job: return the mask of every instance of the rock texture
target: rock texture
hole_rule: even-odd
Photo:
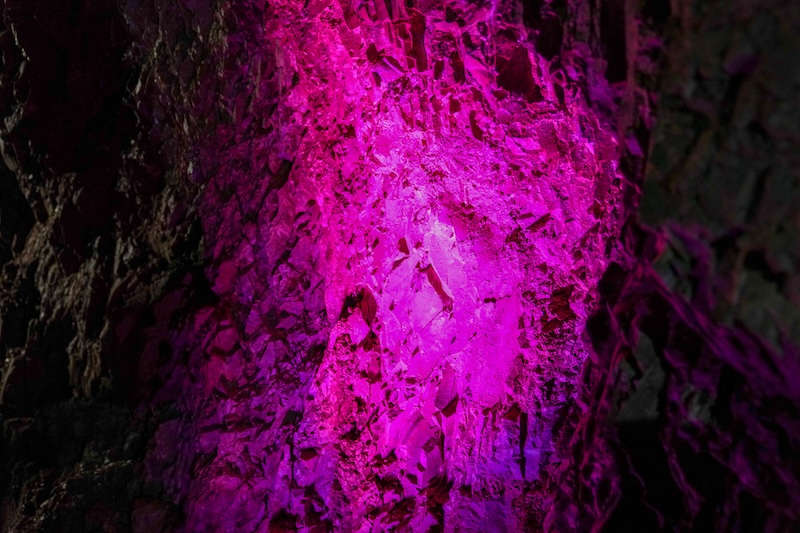
[[[580,436],[596,458],[607,457],[611,473],[608,508],[616,507],[607,527],[611,530],[631,527],[690,530],[787,531],[796,528],[800,475],[794,456],[799,443],[798,325],[797,137],[790,126],[798,116],[798,108],[782,95],[792,93],[800,82],[797,65],[786,55],[796,53],[800,10],[793,3],[777,2],[733,8],[722,2],[705,2],[690,6],[674,6],[665,30],[664,69],[660,76],[658,116],[651,139],[638,218],[623,234],[624,251],[619,263],[611,264],[599,286],[606,304],[588,323],[599,360],[591,366],[587,398],[605,398],[595,404],[595,413],[613,420],[604,437],[595,432]],[[731,26],[717,26],[717,14],[724,13]]]
[[[355,11],[349,4],[253,3],[252,26],[227,52],[238,60],[224,75],[242,90],[231,102],[231,123],[221,126],[205,159],[214,163],[200,208],[208,250],[208,278],[219,301],[201,310],[172,343],[186,359],[162,372],[165,385],[154,400],[175,402],[185,417],[159,429],[148,468],[184,500],[188,530],[259,530],[278,519],[301,528],[342,528],[355,531],[398,528],[520,529],[546,519],[550,499],[543,481],[557,458],[552,435],[563,407],[577,391],[580,369],[589,355],[582,331],[621,219],[622,190],[616,136],[587,104],[587,78],[598,96],[614,93],[603,79],[602,63],[587,47],[563,50],[559,66],[547,60],[527,38],[522,6],[512,2],[450,8],[396,4]],[[143,352],[148,370],[158,353],[154,342]],[[161,441],[182,443],[169,455]]]
[[[2,6],[0,225],[1,479],[0,529],[10,531],[456,531],[790,530],[797,525],[798,357],[795,110],[798,10],[789,2],[772,1],[767,9],[721,2],[537,1],[446,2],[237,0],[5,2]]]
[[[136,362],[156,319],[151,305],[188,272],[200,272],[200,224],[193,225],[192,187],[180,174],[166,135],[170,127],[159,122],[163,111],[186,103],[165,93],[152,78],[170,65],[162,51],[150,47],[145,35],[133,33],[131,15],[117,2],[7,2],[2,3],[0,98],[3,119],[0,146],[4,163],[0,172],[0,348],[2,359],[0,386],[2,444],[0,528],[6,531],[89,531],[128,530],[141,502],[159,498],[160,489],[139,475],[149,435],[164,413],[133,416],[138,397]]]

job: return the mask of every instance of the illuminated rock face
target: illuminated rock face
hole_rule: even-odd
[[[150,471],[185,500],[187,530],[243,531],[301,527],[361,531],[407,526],[416,532],[436,528],[493,531],[519,530],[545,519],[550,496],[541,487],[557,459],[552,434],[562,406],[572,401],[588,351],[584,325],[595,301],[594,288],[606,265],[610,241],[619,231],[620,180],[615,139],[587,106],[585,74],[596,68],[586,53],[565,52],[558,70],[531,45],[518,3],[423,5],[411,9],[398,2],[369,4],[272,2],[264,13],[259,45],[241,44],[244,86],[231,98],[230,143],[210,149],[217,169],[207,185],[202,212],[207,250],[214,260],[207,273],[220,302],[199,312],[174,345],[190,359],[166,377],[165,396],[179,389],[179,407],[191,421],[161,425],[149,461]],[[594,94],[609,90],[596,82]],[[177,455],[165,454],[178,441]]]
[[[0,3],[0,164],[0,531],[584,531],[796,531],[800,515],[799,449],[800,229],[796,142],[800,3],[793,0],[725,1],[528,0],[512,2],[267,2],[263,0],[10,0]]]

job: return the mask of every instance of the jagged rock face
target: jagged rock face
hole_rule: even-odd
[[[562,405],[573,397],[588,350],[583,331],[614,236],[619,232],[622,183],[615,136],[586,102],[588,77],[593,76],[595,93],[612,92],[597,72],[603,65],[585,49],[565,50],[557,68],[528,41],[521,6],[513,2],[417,6],[377,3],[361,10],[350,4],[271,2],[254,21],[261,26],[259,47],[242,49],[241,91],[231,97],[231,143],[212,152],[218,168],[207,183],[201,213],[211,263],[206,273],[220,302],[200,312],[176,339],[190,362],[168,370],[165,394],[181,391],[177,401],[186,418],[158,430],[149,470],[185,499],[187,530],[266,530],[270,524],[363,531],[396,527],[519,530],[546,517],[548,497],[542,479],[559,457],[552,435]],[[164,451],[176,439],[182,443],[172,455]]]
[[[155,69],[135,53],[133,37],[117,2],[46,1],[8,1],[2,3],[0,104],[3,120],[0,129],[0,273],[0,480],[0,528],[4,531],[82,531],[127,529],[136,502],[159,498],[159,488],[146,486],[138,474],[155,417],[133,417],[131,398],[137,397],[134,371],[146,328],[153,326],[152,306],[176,278],[180,280],[198,256],[200,232],[192,233],[190,187],[173,179],[159,133],[164,131],[150,114],[159,102],[146,88]]]
[[[789,530],[797,520],[797,370],[795,225],[786,175],[796,153],[791,120],[796,77],[779,75],[798,19],[792,3],[774,1],[768,14],[723,2],[525,1],[181,1],[25,2],[5,0],[0,38],[2,110],[0,192],[0,318],[2,443],[0,529],[11,531],[573,531],[665,529]],[[714,193],[730,174],[742,193]]]
[[[793,126],[800,117],[796,104],[782,96],[796,91],[800,82],[798,63],[788,59],[799,50],[800,9],[796,3],[779,1],[731,9],[726,2],[709,2],[674,7],[664,55],[669,59],[661,76],[659,109],[643,183],[640,213],[642,224],[632,225],[623,237],[627,258],[609,268],[600,286],[605,304],[589,324],[599,361],[587,397],[608,397],[595,407],[611,416],[611,436],[601,445],[585,439],[593,457],[608,457],[608,449],[598,450],[610,442],[616,458],[611,477],[619,483],[616,509],[607,527],[616,530],[635,520],[643,528],[673,528],[685,530],[784,531],[797,529],[800,481],[794,456],[800,441],[798,363],[798,214],[797,138]],[[731,23],[724,28],[716,25],[721,12]]]

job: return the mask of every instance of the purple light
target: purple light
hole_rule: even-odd
[[[437,4],[408,11],[402,3],[363,5],[314,1],[307,3],[271,1],[257,54],[242,61],[243,78],[261,80],[231,97],[231,128],[222,132],[215,153],[219,170],[208,183],[203,209],[205,240],[213,265],[206,270],[221,303],[199,311],[175,345],[186,350],[191,363],[165,378],[164,397],[179,389],[182,419],[161,426],[150,455],[151,469],[185,505],[187,531],[262,531],[299,528],[363,531],[407,525],[415,531],[437,526],[487,531],[521,530],[530,515],[547,512],[548,498],[540,482],[558,463],[551,433],[561,405],[572,401],[589,348],[583,333],[595,300],[594,288],[608,263],[607,244],[619,231],[620,175],[616,167],[617,142],[572,83],[589,73],[596,95],[612,94],[598,73],[603,66],[579,49],[565,52],[558,70],[528,44],[516,3],[459,4],[455,18]],[[180,441],[175,457],[161,453]]]

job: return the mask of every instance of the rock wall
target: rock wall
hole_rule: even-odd
[[[612,425],[573,437],[611,470],[608,506],[616,508],[607,526],[610,530],[636,528],[731,531],[788,531],[797,527],[798,469],[793,457],[798,445],[798,377],[797,208],[796,136],[791,129],[799,111],[786,96],[799,86],[798,68],[789,56],[798,50],[797,31],[800,9],[790,2],[772,2],[756,5],[705,2],[672,6],[666,27],[658,96],[658,111],[649,145],[638,213],[623,233],[624,254],[605,273],[599,287],[605,303],[588,322],[597,358],[587,370],[590,386],[585,392],[595,417],[610,418]]]
[[[579,389],[578,377],[588,354],[584,333],[586,317],[595,304],[595,289],[620,228],[623,185],[615,134],[587,102],[589,85],[595,97],[610,98],[614,90],[604,81],[602,61],[586,46],[564,50],[558,65],[536,52],[534,30],[524,25],[524,11],[518,3],[411,8],[400,4],[356,11],[349,4],[254,3],[244,14],[252,24],[228,53],[237,60],[224,74],[240,90],[229,100],[230,122],[220,127],[204,160],[213,162],[200,209],[207,249],[209,283],[220,300],[201,310],[171,343],[185,359],[160,373],[166,383],[154,401],[176,402],[184,417],[160,428],[155,442],[182,442],[169,454],[156,444],[147,467],[185,502],[187,529],[256,530],[278,520],[286,527],[358,530],[397,528],[523,529],[546,518],[550,496],[541,481],[559,458],[552,439],[563,408]],[[157,352],[154,340],[145,351],[145,366],[152,369]]]
[[[137,510],[160,498],[161,488],[144,480],[141,465],[150,435],[164,413],[135,413],[137,402],[143,398],[136,375],[139,356],[153,327],[168,327],[158,323],[151,305],[192,271],[202,280],[202,230],[194,215],[193,188],[180,164],[181,140],[164,118],[188,103],[171,73],[184,48],[202,46],[194,40],[171,44],[154,13],[139,15],[148,28],[135,27],[137,13],[126,4],[114,1],[82,2],[64,0],[51,2],[3,2],[0,41],[3,65],[0,82],[3,121],[0,145],[4,164],[0,166],[0,352],[2,356],[0,391],[2,438],[0,529],[4,531],[66,531],[127,530],[137,528]]]
[[[193,1],[6,2],[2,6],[3,169],[0,174],[0,315],[2,450],[0,529],[11,531],[402,531],[789,530],[796,521],[798,418],[796,239],[793,116],[797,7],[776,0],[765,9],[721,2],[547,1],[438,2]]]

